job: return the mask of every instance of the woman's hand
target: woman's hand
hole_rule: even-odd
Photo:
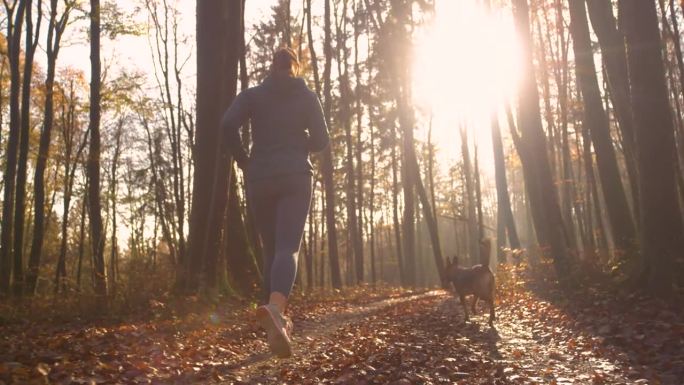
[[[249,159],[245,152],[237,152],[239,153],[234,156],[234,160],[236,161],[238,167],[244,172],[246,171],[248,164]]]
[[[246,171],[248,163],[247,160],[236,160],[237,166],[244,172]]]

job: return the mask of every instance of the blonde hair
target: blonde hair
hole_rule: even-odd
[[[296,52],[292,49],[288,47],[284,47],[279,49],[274,53],[271,68],[271,74],[282,74],[294,77],[298,75],[300,66],[298,58]]]

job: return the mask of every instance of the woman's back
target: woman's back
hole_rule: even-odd
[[[236,157],[241,157],[240,152],[244,150],[240,144],[238,129],[249,118],[251,122],[252,147],[247,168],[248,179],[255,179],[288,174],[311,173],[312,167],[308,157],[309,152],[321,151],[328,143],[327,129],[320,104],[315,94],[309,89],[301,78],[286,76],[269,75],[259,86],[248,89],[239,95],[224,116],[222,126],[227,131],[228,143]]]

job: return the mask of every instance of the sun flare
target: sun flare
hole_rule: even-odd
[[[429,109],[436,114],[449,114],[453,120],[463,121],[478,120],[487,117],[514,94],[519,78],[519,47],[511,15],[503,10],[486,10],[479,1],[471,0],[460,1],[442,0],[436,3],[437,10],[433,23],[420,32],[416,42],[413,68],[414,90],[415,101],[419,106]]]

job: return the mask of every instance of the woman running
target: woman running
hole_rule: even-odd
[[[315,93],[308,88],[303,79],[298,77],[299,64],[297,56],[291,48],[278,49],[274,55],[269,76],[259,85],[241,92],[224,115],[221,124],[226,136],[228,148],[241,169],[245,172],[247,195],[262,243],[264,256],[263,285],[268,296],[268,303],[257,308],[257,320],[267,333],[269,345],[273,353],[280,357],[289,357],[292,353],[290,342],[291,323],[285,315],[288,298],[296,277],[298,254],[312,195],[312,165],[309,160],[309,153],[321,151],[327,147],[329,139],[326,123],[320,103]],[[249,120],[251,124],[252,148],[249,156],[242,145],[239,128]]]

